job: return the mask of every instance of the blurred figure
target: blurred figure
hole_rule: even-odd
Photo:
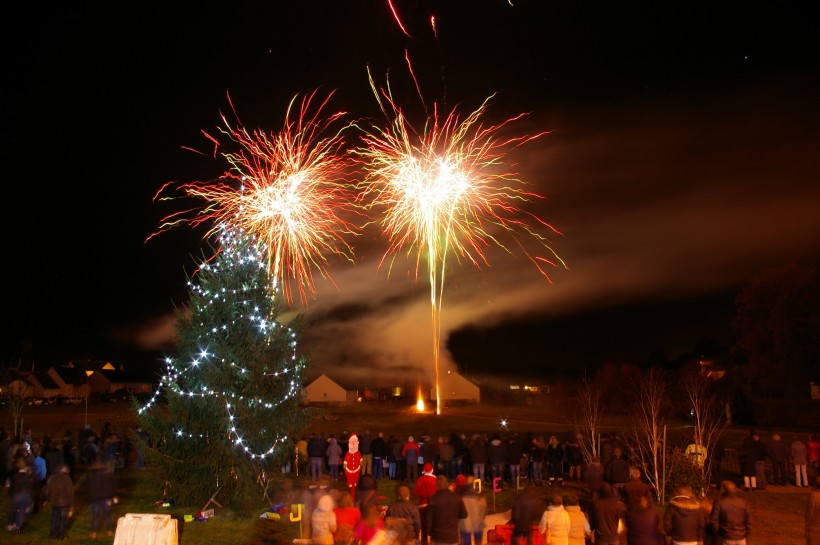
[[[815,476],[812,489],[808,499],[806,514],[806,541],[807,545],[820,545],[820,476]]]
[[[481,545],[483,541],[485,522],[484,522],[488,509],[486,499],[473,488],[473,484],[474,479],[472,477],[466,478],[462,475],[459,475],[456,480],[456,493],[461,496],[467,511],[467,517],[459,521],[459,529],[461,536],[461,545]]]
[[[438,492],[438,483],[432,464],[426,463],[423,468],[423,473],[416,481],[414,487],[413,492],[418,501],[419,510],[423,521],[426,515],[426,511],[429,505],[431,498]],[[426,527],[422,526],[421,533],[421,541],[422,545],[426,545],[428,541],[428,536]]]
[[[563,507],[563,498],[557,494],[553,494],[550,500],[550,504],[542,515],[538,526],[538,530],[540,534],[544,535],[544,543],[547,545],[568,545],[571,520],[569,515]]]
[[[373,475],[377,480],[381,479],[384,473],[385,465],[387,458],[387,444],[384,438],[383,432],[379,432],[377,436],[373,440],[370,447],[373,458]]]
[[[317,545],[334,545],[334,539],[333,535],[337,528],[337,521],[334,511],[335,503],[333,499],[329,494],[325,493],[319,499],[311,514],[312,542]]]
[[[605,481],[610,484],[616,498],[624,500],[623,489],[630,476],[630,468],[629,463],[623,455],[621,447],[615,447],[612,452],[612,456],[605,466]]]
[[[638,506],[631,510],[627,510],[625,518],[626,536],[628,545],[663,545],[663,539],[660,528],[660,520],[657,511],[649,500],[645,497],[641,497]]]
[[[625,513],[625,508],[623,504],[617,497],[609,484],[605,482],[599,486],[599,497],[592,502],[590,521],[590,525],[593,533],[595,545],[619,545],[620,522],[621,522]]]
[[[405,478],[411,482],[415,482],[419,478],[418,471],[418,458],[420,454],[420,446],[415,441],[413,436],[409,436],[407,442],[402,446],[401,455],[405,463],[405,469],[406,473]]]
[[[336,543],[347,544],[353,539],[355,527],[362,518],[362,514],[359,508],[354,506],[353,497],[349,492],[343,492],[340,497],[338,505],[334,510],[336,521],[336,529],[333,533],[333,538]]]
[[[354,532],[354,538],[360,545],[366,545],[374,541],[377,536],[384,527],[384,522],[380,515],[379,508],[371,504],[367,504],[362,511],[362,518],[357,525]]]
[[[565,459],[565,452],[563,447],[558,440],[556,436],[552,435],[548,440],[546,458],[548,468],[549,482],[550,486],[556,483],[563,486],[563,475],[562,470]]]
[[[704,541],[704,532],[706,525],[706,515],[699,501],[695,497],[691,487],[683,486],[676,488],[675,493],[664,510],[663,521],[664,534],[671,539],[672,545],[682,545],[688,543]]]
[[[580,433],[568,441],[565,446],[565,452],[569,468],[568,477],[568,481],[581,481],[581,470],[583,462],[583,458],[580,441],[581,439]]]
[[[431,499],[423,521],[427,528],[427,533],[432,544],[457,544],[460,536],[459,529],[459,521],[467,517],[467,512],[462,498],[450,489],[450,480],[444,475],[437,476],[438,491]]]
[[[24,451],[18,450],[13,460],[15,470],[10,477],[8,529],[10,532],[21,533],[25,522],[26,514],[30,506],[32,499],[32,488],[33,484],[32,471],[26,455]]]
[[[417,505],[410,500],[410,488],[404,484],[400,484],[396,490],[396,500],[388,508],[386,514],[386,525],[389,525],[397,534],[398,543],[405,545],[414,544],[419,537],[421,529],[421,516]]]
[[[632,510],[639,507],[641,498],[646,498],[651,506],[654,501],[649,486],[641,480],[641,471],[637,468],[631,467],[629,471],[630,478],[623,488],[624,501],[626,505],[627,510]]]
[[[574,495],[569,495],[564,498],[564,503],[565,509],[570,519],[570,527],[568,537],[568,545],[585,545],[587,541],[591,536],[591,530],[587,516],[581,509],[578,497]]]
[[[795,470],[795,487],[804,487],[808,486],[807,472],[808,456],[808,451],[806,445],[800,440],[799,436],[795,435],[794,440],[791,445],[791,455]]]
[[[49,537],[53,539],[62,540],[66,539],[66,525],[68,520],[71,516],[73,511],[75,490],[74,492],[74,486],[69,474],[71,470],[64,464],[60,464],[53,475],[49,477],[46,487],[46,498],[51,507],[52,513]]]
[[[47,465],[45,459],[41,454],[41,446],[36,443],[31,446],[31,461],[30,461],[32,473],[32,488],[31,511],[33,515],[39,512],[41,503],[44,498],[43,494],[47,476]]]
[[[513,526],[513,544],[525,543],[532,545],[532,531],[533,527],[538,525],[543,511],[542,501],[536,494],[533,488],[527,486],[515,498],[511,510],[511,523]]]
[[[104,464],[99,461],[95,461],[86,474],[86,485],[88,493],[88,499],[91,505],[91,511],[92,517],[90,538],[96,538],[99,532],[104,530],[107,536],[113,536],[112,506],[115,501],[115,477],[114,472],[115,462]]]
[[[721,496],[715,500],[710,517],[710,524],[725,545],[746,545],[746,539],[750,534],[749,513],[745,501],[738,496],[735,484],[730,481],[723,481],[721,488]]]

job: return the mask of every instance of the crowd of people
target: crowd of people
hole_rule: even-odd
[[[58,540],[67,540],[69,527],[75,516],[75,501],[78,480],[82,477],[85,481],[82,489],[90,509],[91,538],[95,538],[99,535],[113,536],[112,505],[117,502],[116,488],[117,473],[125,469],[129,455],[130,443],[126,435],[118,433],[106,422],[98,435],[86,424],[76,435],[69,429],[59,440],[47,436],[35,437],[31,430],[13,438],[0,427],[0,483],[8,489],[9,503],[7,531],[22,534],[29,521],[46,508],[50,509],[50,522],[49,537]]]
[[[742,483],[719,479],[717,498],[695,493],[690,487],[680,486],[660,511],[656,505],[654,492],[630,458],[627,442],[615,435],[602,438],[600,459],[585,464],[579,435],[562,440],[526,433],[431,436],[425,433],[400,438],[382,433],[344,431],[340,435],[312,433],[295,441],[292,459],[281,460],[282,471],[303,475],[301,496],[291,487],[283,488],[282,504],[303,503],[312,542],[321,545],[379,545],[386,543],[425,545],[503,543],[504,539],[495,533],[496,524],[510,529],[514,545],[613,545],[625,542],[629,545],[694,544],[744,545],[752,529],[743,493],[789,483],[789,463],[794,466],[794,487],[813,486],[806,513],[807,544],[820,545],[820,443],[816,436],[796,437],[788,444],[776,433],[765,443],[753,429],[738,452]],[[112,506],[116,501],[117,477],[133,454],[139,467],[145,464],[140,452],[130,453],[129,436],[113,431],[107,422],[98,435],[87,425],[76,434],[68,430],[60,439],[33,437],[30,431],[19,437],[10,437],[0,428],[0,480],[9,491],[8,531],[22,533],[31,517],[50,509],[50,538],[65,540],[75,513],[75,493],[85,494],[92,537],[113,534]],[[515,490],[512,507],[503,520],[488,513],[487,491],[499,487]],[[378,490],[382,479],[395,482],[393,497],[385,498]]]
[[[562,442],[553,436],[546,440],[532,434],[484,437],[478,434],[469,438],[455,433],[434,439],[426,434],[399,439],[365,431],[355,439],[363,460],[361,481],[373,481],[367,488],[373,491],[381,478],[396,481],[394,498],[379,505],[361,504],[363,497],[348,495],[331,466],[344,458],[344,448],[349,436],[346,431],[336,437],[314,433],[297,441],[295,466],[311,483],[303,500],[314,524],[312,541],[323,545],[357,543],[362,545],[387,543],[476,545],[502,541],[489,526],[486,496],[475,482],[515,487],[516,496],[507,520],[499,522],[512,530],[512,544],[609,545],[688,545],[697,544],[744,545],[751,532],[750,515],[740,488],[731,480],[718,480],[716,497],[695,493],[690,486],[677,486],[671,499],[659,511],[652,489],[628,456],[627,445],[614,435],[602,443],[602,460],[584,465],[577,436]],[[809,436],[803,450],[799,436],[785,448],[786,459],[795,465],[796,486],[806,486],[805,465],[815,480],[806,513],[807,544],[820,544],[820,445],[815,436]],[[765,474],[771,472],[772,483],[787,485],[786,462],[778,466],[783,449],[777,433],[760,449],[760,434],[752,431],[739,455],[756,448],[773,463],[754,466]],[[707,455],[702,449],[690,449],[701,458]],[[331,457],[327,454],[331,446],[341,452]],[[537,492],[539,486],[550,487],[546,494]],[[766,477],[756,476],[759,484]]]

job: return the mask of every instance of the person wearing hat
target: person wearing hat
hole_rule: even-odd
[[[423,520],[431,498],[437,491],[438,487],[432,464],[428,462],[424,464],[422,475],[416,481],[414,486],[413,493],[418,500],[420,514]],[[421,545],[427,545],[428,538],[425,525],[421,528]]]
[[[459,520],[459,528],[463,545],[482,545],[485,526],[485,518],[487,514],[488,508],[486,499],[473,488],[472,483],[475,479],[459,474],[456,479],[455,486],[455,492],[461,496],[467,511],[467,517]]]
[[[359,440],[356,434],[352,434],[348,441],[348,452],[345,454],[343,462],[346,480],[352,497],[356,499],[356,487],[358,483],[362,468],[362,456],[359,450]]]

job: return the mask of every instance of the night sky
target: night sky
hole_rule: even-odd
[[[817,34],[806,6],[649,2],[584,4],[535,1],[394,1],[405,35],[384,0],[286,1],[215,7],[176,3],[159,7],[137,4],[110,12],[83,5],[42,6],[16,3],[5,16],[3,132],[6,258],[3,265],[3,362],[16,362],[23,351],[43,368],[77,358],[149,362],[169,349],[172,310],[186,299],[185,279],[204,250],[204,230],[176,229],[145,242],[170,208],[151,199],[166,181],[212,180],[228,168],[224,159],[186,149],[210,150],[202,131],[214,132],[231,99],[244,126],[279,131],[290,99],[300,92],[334,93],[330,107],[356,118],[381,120],[366,74],[390,81],[395,97],[410,114],[423,112],[404,58],[407,51],[426,102],[470,113],[492,94],[487,118],[498,121],[527,112],[514,128],[524,135],[551,131],[513,153],[519,176],[546,198],[530,210],[563,232],[549,240],[569,269],[551,269],[549,284],[523,256],[490,251],[488,268],[450,266],[444,297],[445,359],[472,373],[516,372],[534,377],[581,369],[608,360],[645,362],[660,351],[672,359],[692,351],[701,337],[732,344],[733,299],[753,274],[789,263],[817,264],[820,253],[820,90]],[[401,266],[390,275],[377,267],[387,241],[367,236],[356,242],[356,264],[331,261],[334,284],[320,283],[313,301],[286,311],[283,320],[302,312],[306,319],[300,348],[311,360],[311,371],[371,377],[373,367],[411,375],[431,369],[429,287]]]

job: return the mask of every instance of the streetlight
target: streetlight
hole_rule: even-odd
[[[91,388],[90,385],[90,376],[95,372],[92,370],[85,370],[86,377],[85,398],[85,410],[84,423],[84,427],[87,427],[88,421],[87,423],[88,400],[90,393]]]

